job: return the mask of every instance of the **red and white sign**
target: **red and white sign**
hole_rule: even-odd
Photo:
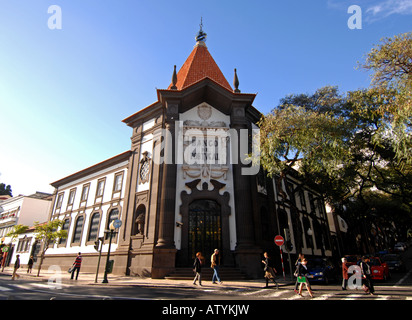
[[[280,247],[281,246],[284,244],[284,238],[282,236],[278,235],[277,235],[274,240],[275,244]]]

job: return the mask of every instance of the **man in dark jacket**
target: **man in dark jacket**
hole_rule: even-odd
[[[12,280],[14,280],[16,276],[18,278],[21,276],[17,274],[17,271],[20,267],[20,255],[17,255],[16,258],[15,265],[14,263],[14,268],[12,278]]]
[[[276,270],[274,266],[272,261],[267,252],[265,252],[264,255],[265,260],[261,260],[264,265],[264,270],[265,274],[264,277],[266,281],[266,285],[265,288],[266,288],[270,287],[268,285],[270,279],[275,285],[278,290],[279,286],[275,279],[276,277]]]
[[[198,252],[196,255],[193,267],[196,274],[196,275],[193,281],[193,284],[196,285],[196,281],[199,280],[199,285],[202,286],[201,279],[201,270],[202,262],[203,258],[201,252]]]
[[[364,291],[366,292],[370,291],[368,292],[372,295],[374,295],[374,288],[373,283],[371,277],[371,268],[369,264],[370,260],[368,257],[364,256],[360,265],[363,277],[363,285],[368,289]]]

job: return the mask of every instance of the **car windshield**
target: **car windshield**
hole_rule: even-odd
[[[372,266],[380,266],[380,263],[378,259],[370,259],[370,263],[368,263]]]
[[[309,269],[313,269],[322,268],[325,266],[325,261],[319,259],[316,259],[312,260],[308,260],[308,264],[307,265]]]

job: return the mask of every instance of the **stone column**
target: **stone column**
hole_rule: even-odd
[[[261,273],[261,250],[255,245],[254,222],[254,218],[252,200],[251,178],[255,178],[255,176],[246,175],[242,174],[242,168],[248,167],[241,162],[246,155],[241,154],[240,144],[249,144],[249,141],[242,141],[241,134],[241,129],[248,129],[247,122],[245,115],[245,105],[234,104],[232,109],[231,122],[231,127],[236,130],[238,137],[238,155],[236,155],[239,164],[233,164],[234,193],[236,225],[237,243],[235,251],[236,257],[236,262],[242,271],[253,277],[258,277]]]
[[[178,101],[166,101],[166,109],[164,143],[163,155],[164,157],[163,169],[160,194],[158,236],[157,242],[154,251],[154,256],[152,274],[152,278],[161,278],[175,269],[176,248],[174,242],[175,218],[176,184],[176,177],[177,167],[175,161],[175,123],[178,119]]]

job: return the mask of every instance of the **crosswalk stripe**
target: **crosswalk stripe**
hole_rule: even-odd
[[[242,293],[242,295],[258,295],[260,293],[267,292],[267,289],[262,289],[258,291],[254,291]]]
[[[351,294],[349,295],[344,299],[342,300],[353,300],[360,299],[365,296],[363,295],[355,294]]]
[[[281,290],[274,292],[269,295],[270,298],[279,297],[284,294],[289,292],[287,291],[279,291]]]
[[[387,295],[378,295],[376,300],[388,300],[392,297],[391,296]]]
[[[303,297],[297,294],[293,295],[292,297],[284,298],[285,299],[290,300],[294,300],[302,298]]]
[[[7,287],[4,287],[0,286],[0,291],[11,291],[13,290]]]
[[[31,285],[37,287],[41,288],[54,289],[57,287],[70,287],[72,286],[68,284],[58,283],[39,283],[31,283]]]
[[[313,296],[315,297],[311,300],[327,300],[335,295],[333,294],[323,294],[323,295],[316,297],[318,296]]]

